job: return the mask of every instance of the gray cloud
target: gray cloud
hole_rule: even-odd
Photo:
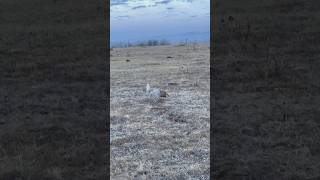
[[[131,8],[134,9],[132,10],[141,8],[145,8],[147,7],[143,5],[142,6],[138,6]]]
[[[127,15],[123,15],[125,16],[117,16],[114,18],[121,19],[126,19],[131,17]]]
[[[163,0],[161,1],[155,2],[156,5],[163,4],[168,4],[172,1],[170,0]]]
[[[111,0],[110,5],[110,6],[121,5],[128,4],[128,0]]]

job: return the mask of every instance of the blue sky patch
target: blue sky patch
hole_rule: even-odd
[[[150,40],[151,39],[159,39],[157,40],[165,39],[171,42],[179,42],[184,41],[187,39],[191,41],[204,41],[208,42],[210,38],[210,16],[207,15],[210,13],[210,0],[196,0],[198,1],[190,0],[111,0],[110,7],[111,41],[111,45],[115,43],[123,43],[130,42],[132,43]]]

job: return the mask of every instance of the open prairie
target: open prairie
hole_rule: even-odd
[[[173,179],[178,178],[183,179],[198,178],[209,179],[209,127],[210,91],[209,46],[205,44],[197,44],[199,45],[179,46],[170,45],[166,46],[118,48],[111,49],[111,59],[110,70],[111,74],[110,107],[111,124],[110,128],[111,144],[111,172],[112,178],[121,177],[126,177],[153,179]],[[155,104],[149,102],[144,91],[147,82],[153,87],[164,89],[170,96]]]

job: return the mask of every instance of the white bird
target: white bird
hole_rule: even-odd
[[[157,102],[162,98],[160,97],[165,97],[169,96],[167,92],[164,91],[157,88],[155,88],[151,89],[150,84],[149,86],[149,82],[146,86],[146,94],[150,99],[153,102]]]

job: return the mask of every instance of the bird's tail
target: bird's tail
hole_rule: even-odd
[[[166,97],[170,95],[166,92],[166,91],[160,90],[160,96],[162,97]]]

